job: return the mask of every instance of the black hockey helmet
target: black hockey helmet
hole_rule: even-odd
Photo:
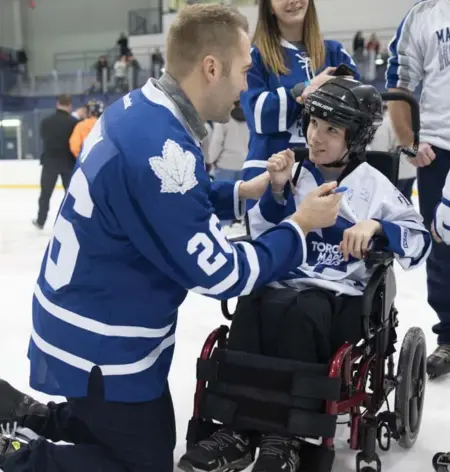
[[[89,117],[93,116],[95,117],[99,117],[103,114],[105,107],[103,101],[94,99],[93,99],[88,102],[86,106],[87,110],[87,113]]]
[[[303,116],[303,129],[304,135],[306,138],[311,115],[347,130],[347,143],[349,156],[361,154],[372,140],[376,131],[383,121],[383,103],[381,95],[376,88],[370,85],[363,84],[357,80],[338,77],[327,82],[306,98]]]

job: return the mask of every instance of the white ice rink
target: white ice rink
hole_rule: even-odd
[[[29,366],[26,355],[31,323],[31,300],[42,256],[50,235],[50,228],[40,233],[31,225],[31,219],[36,217],[38,190],[1,189],[0,195],[0,376],[19,389],[33,395],[39,400],[48,400],[45,396],[31,390],[28,385]],[[180,311],[175,355],[170,378],[171,389],[176,411],[178,438],[175,460],[183,453],[186,427],[192,412],[196,361],[203,342],[211,331],[227,321],[221,315],[219,302],[194,294],[189,294]],[[432,470],[431,460],[435,452],[450,450],[450,377],[427,383],[424,414],[420,436],[414,447],[410,451],[401,450],[393,440],[392,450],[386,453],[380,452],[384,472],[424,472]],[[397,269],[397,294],[396,305],[400,314],[398,350],[407,328],[418,325],[426,332],[428,353],[435,349],[435,338],[431,331],[431,327],[437,319],[433,311],[427,306],[425,271],[423,267],[407,273]],[[354,453],[347,447],[348,429],[343,427],[338,431],[336,458],[334,472],[355,471]],[[53,220],[62,197],[62,190],[55,192],[51,202],[51,222]]]

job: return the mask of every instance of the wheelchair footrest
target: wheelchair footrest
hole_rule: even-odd
[[[335,450],[322,445],[317,445],[309,443],[305,443],[302,447],[301,458],[301,463],[298,472],[331,472],[335,456]]]

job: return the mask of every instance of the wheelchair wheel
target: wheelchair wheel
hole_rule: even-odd
[[[421,423],[424,399],[426,376],[426,345],[425,336],[422,330],[417,327],[409,329],[404,339],[400,354],[397,375],[397,384],[395,392],[395,410],[399,435],[398,442],[400,446],[407,449],[411,448],[417,439],[419,432]]]

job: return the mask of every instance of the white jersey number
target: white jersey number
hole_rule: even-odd
[[[225,236],[218,226],[220,222],[214,213],[209,220],[209,230],[214,238],[212,239],[208,234],[201,232],[195,234],[189,241],[187,247],[188,253],[192,255],[198,252],[200,246],[203,246],[197,257],[197,262],[200,268],[209,276],[213,275],[215,273],[226,264],[227,260],[223,253],[219,253],[213,258],[215,243],[218,243],[222,250],[227,253],[232,253],[232,248]]]
[[[60,213],[54,225],[53,237],[50,243],[48,251],[45,273],[45,279],[55,291],[69,284],[72,278],[74,271],[80,247],[73,225]],[[93,203],[89,193],[88,181],[79,167],[72,177],[68,192],[75,199],[73,210],[80,215],[87,218],[92,217],[93,207]],[[52,258],[52,253],[56,249],[55,244],[59,244],[59,252],[55,263]],[[62,208],[64,208],[67,202],[67,197],[66,195]]]

